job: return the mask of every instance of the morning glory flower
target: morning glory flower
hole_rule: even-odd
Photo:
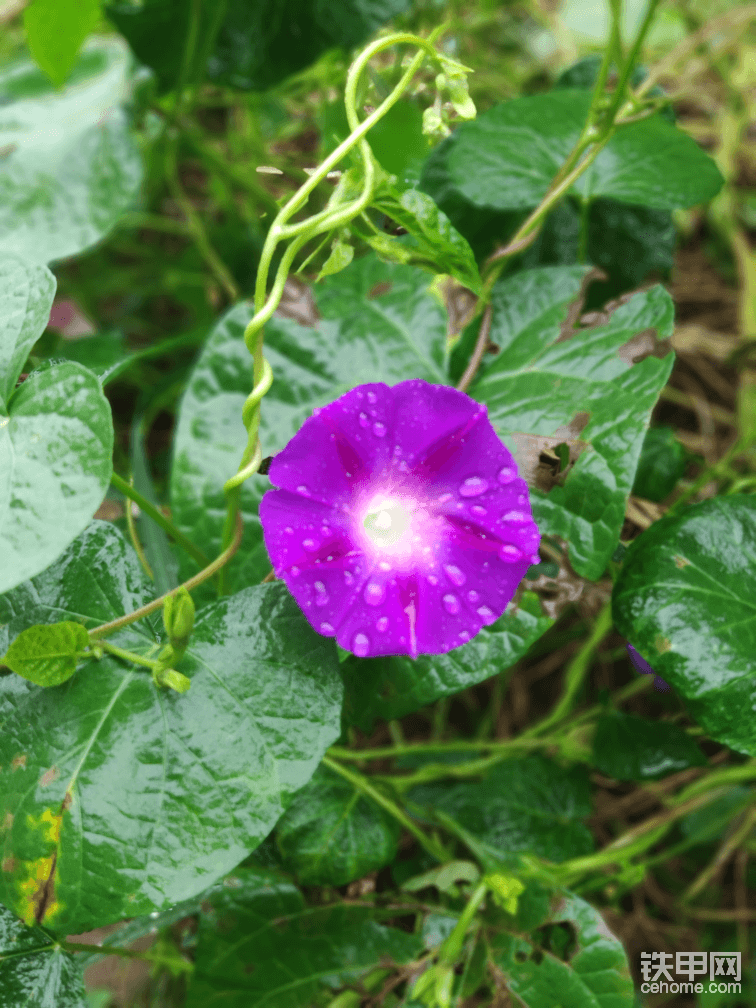
[[[654,676],[654,680],[653,684],[656,689],[663,691],[670,691],[671,687],[664,679],[658,676],[650,665],[629,642],[627,645],[628,654],[635,669],[642,674],[649,674]]]
[[[314,629],[359,656],[441,654],[463,644],[501,616],[530,564],[538,561],[539,532],[533,520],[525,481],[519,477],[513,458],[494,431],[483,406],[457,390],[415,379],[390,387],[381,383],[361,385],[313,414],[270,465],[269,478],[278,489],[268,491],[261,500],[260,515],[266,546],[277,577],[284,581]]]

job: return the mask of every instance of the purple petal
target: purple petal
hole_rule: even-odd
[[[628,643],[627,648],[630,659],[633,665],[639,673],[654,675],[654,686],[657,690],[664,691],[670,691],[671,687],[664,679],[656,675],[654,670],[632,645]]]
[[[517,475],[516,463],[491,426],[484,407],[452,388],[410,379],[391,388],[383,384],[362,385],[315,413],[271,464],[269,477],[280,489],[267,492],[259,506],[265,541],[277,575],[284,580],[313,627],[360,656],[443,653],[462,644],[500,617],[537,552],[540,537],[532,517],[526,485]]]

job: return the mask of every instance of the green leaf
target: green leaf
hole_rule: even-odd
[[[595,767],[608,776],[621,781],[657,779],[669,774],[689,767],[706,765],[706,759],[692,737],[677,725],[662,721],[655,721],[619,711],[611,711],[600,716],[593,741],[593,760]]]
[[[119,39],[107,37],[88,44],[77,61],[65,91],[56,92],[32,62],[23,60],[0,70],[0,144],[7,150],[0,173],[0,249],[15,252],[35,262],[48,262],[72,256],[93,245],[111,231],[124,212],[136,201],[142,177],[141,156],[131,135],[122,106],[131,92],[128,50]]]
[[[34,265],[8,253],[0,253],[0,398],[7,403],[11,395],[32,347],[47,325],[56,287],[55,278],[46,267]]]
[[[0,905],[0,1008],[87,1008],[82,972],[73,955],[58,947],[46,933],[39,929],[26,927],[8,910]]]
[[[545,94],[522,97],[497,105],[473,121],[460,126],[448,155],[448,167],[452,183],[465,197],[478,206],[501,210],[525,209],[539,204],[555,175],[578,140],[590,106],[591,92],[579,90],[558,90]],[[607,197],[626,203],[667,210],[696,205],[714,197],[724,182],[715,162],[699,148],[694,139],[656,115],[618,128],[612,139],[575,183],[573,190],[588,198]]]
[[[622,944],[608,929],[598,910],[570,892],[557,890],[552,896],[548,915],[526,934],[502,932],[492,937],[493,964],[503,977],[504,984],[525,1008],[590,1008],[632,1008],[634,1002],[633,985]]]
[[[265,90],[310,65],[326,50],[336,47],[351,49],[369,37],[383,24],[408,8],[408,0],[332,0],[326,5],[310,0],[227,0],[220,25],[216,25],[218,11],[210,4],[200,13],[199,38],[205,42],[192,69],[192,80],[201,81],[207,72],[212,80],[241,90]],[[128,41],[137,58],[156,72],[162,91],[172,90],[179,80],[190,20],[190,6],[183,0],[146,0],[138,6],[121,0],[106,7],[108,17]],[[171,45],[165,45],[166,36],[171,37]]]
[[[308,908],[297,889],[264,869],[240,869],[235,873],[243,883],[238,895],[232,888],[210,898],[211,909],[200,915],[195,967],[187,993],[186,1008],[201,1008],[217,1000],[230,1008],[305,1008],[313,1003],[325,984],[332,988],[357,979],[387,959],[403,965],[422,952],[421,938],[374,922],[371,908],[339,905]]]
[[[88,664],[63,686],[42,690],[14,676],[0,677],[0,857],[12,870],[0,873],[0,900],[29,924],[38,918],[61,933],[79,933],[109,922],[158,910],[197,894],[237,864],[268,835],[294,793],[308,781],[323,754],[339,733],[341,689],[334,643],[313,632],[282,584],[251,588],[198,610],[194,632],[180,669],[191,678],[191,690],[184,695],[154,687],[149,670],[131,666],[109,656]],[[152,595],[131,548],[112,524],[94,521],[49,570],[0,599],[0,635],[12,640],[27,624],[78,617],[89,627],[135,609]],[[123,629],[111,640],[141,654],[155,648],[148,622]]]
[[[323,264],[317,278],[318,281],[326,276],[333,275],[340,272],[350,264],[354,256],[354,247],[342,240],[337,239],[333,244],[331,252]]]
[[[501,351],[482,367],[469,393],[488,406],[490,420],[499,434],[513,446],[519,463],[524,464],[538,443],[532,435],[573,443],[576,461],[550,490],[531,489],[534,516],[542,533],[561,536],[570,544],[571,561],[578,574],[594,580],[601,576],[617,544],[649,415],[672,369],[673,353],[660,360],[653,355],[632,366],[618,353],[632,337],[647,329],[655,329],[659,339],[672,335],[673,302],[661,286],[636,294],[618,308],[606,323],[589,329],[565,330],[569,338],[559,340],[570,302],[576,297],[585,271],[583,267],[543,267],[507,277],[495,286],[492,297],[493,315],[490,337]]]
[[[4,592],[47,567],[86,525],[106,494],[112,472],[113,429],[110,408],[96,376],[77,363],[65,362],[33,372],[12,396],[8,414],[4,419],[0,402],[0,460],[6,459],[0,467],[0,554],[4,559],[0,570],[0,592]]]
[[[347,781],[321,766],[310,781],[296,796],[276,828],[276,843],[284,858],[284,865],[302,884],[344,885],[392,862],[396,855],[400,830],[399,824],[372,801],[368,800]]]
[[[453,695],[512,666],[554,622],[542,614],[536,594],[525,592],[517,605],[511,604],[500,619],[490,626],[482,629],[471,641],[443,655],[423,655],[414,660],[401,656],[367,659],[350,656],[341,665],[345,685],[345,718],[369,734],[376,718],[392,720],[425,706],[442,697]]]
[[[752,715],[756,694],[756,674],[753,657],[756,647],[756,498],[749,495],[732,495],[704,501],[657,521],[631,544],[612,595],[614,620],[619,632],[628,638],[659,675],[684,697],[689,710],[710,736],[736,750],[756,757],[756,723]]]
[[[607,299],[639,286],[651,272],[665,275],[670,271],[675,243],[675,230],[670,211],[633,206],[610,199],[592,199],[588,212],[587,241],[584,260],[601,268],[608,276],[608,281],[595,281],[588,290],[587,306],[592,308],[603,304]],[[447,159],[457,133],[432,151],[425,164],[420,184],[446,214],[455,228],[467,239],[478,258],[483,258],[514,235],[532,208],[525,210],[494,211],[474,205],[460,193],[450,178]],[[541,265],[568,265],[578,263],[582,207],[580,198],[574,195],[562,201],[546,216],[543,226],[530,246],[509,260],[505,268],[505,275]]]
[[[412,267],[386,265],[371,255],[357,261],[313,289],[320,318],[317,327],[305,327],[289,319],[274,315],[265,328],[265,354],[274,371],[274,383],[262,403],[260,435],[264,457],[282,450],[312,411],[361,383],[379,381],[394,384],[412,375],[440,385],[445,383],[446,312],[428,292],[429,277]],[[195,366],[179,409],[171,481],[172,517],[179,527],[209,554],[220,551],[220,534],[226,507],[222,484],[236,472],[248,438],[241,420],[242,407],[251,389],[252,361],[243,341],[243,331],[252,314],[249,305],[239,304],[219,320]],[[228,570],[232,589],[260,581],[270,570],[257,514],[259,499],[270,486],[267,477],[254,476],[242,486],[241,504],[245,525],[243,543]],[[197,570],[182,557],[181,579]]]
[[[67,621],[48,625],[36,625],[29,627],[16,637],[2,660],[7,667],[29,681],[43,687],[59,685],[72,676],[84,650],[89,646],[88,633],[81,624]]]
[[[408,799],[420,809],[427,809],[431,816],[434,809],[440,809],[494,851],[506,856],[520,852],[532,853],[557,863],[593,852],[594,846],[592,834],[582,820],[591,814],[590,786],[587,772],[581,767],[566,769],[539,754],[496,764],[482,782],[416,786],[409,792]]]
[[[477,293],[482,291],[482,283],[472,250],[467,241],[451,224],[446,216],[428,195],[416,189],[402,189],[397,186],[384,186],[373,200],[372,205],[381,210],[408,232],[409,237],[401,240],[400,247],[407,255],[407,261],[439,273],[450,274],[462,284]]]
[[[47,75],[56,87],[61,87],[71,71],[82,44],[89,33],[97,27],[100,14],[100,0],[33,0],[24,10],[24,25],[28,47],[37,64]]]
[[[644,439],[632,492],[642,498],[657,502],[664,500],[673,490],[684,473],[686,466],[686,451],[677,439],[673,429],[666,427],[655,427],[648,430]]]

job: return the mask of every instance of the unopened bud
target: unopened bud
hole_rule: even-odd
[[[163,615],[164,625],[171,645],[177,653],[183,654],[187,646],[194,624],[195,609],[193,601],[187,589],[183,586],[165,599],[163,607]]]

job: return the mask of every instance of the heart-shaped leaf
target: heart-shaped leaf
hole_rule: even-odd
[[[56,282],[52,273],[44,266],[37,266],[9,253],[0,253],[0,401],[8,402],[32,347],[46,327],[56,288]]]
[[[29,627],[16,637],[2,660],[6,666],[24,678],[40,686],[56,686],[71,678],[82,653],[89,645],[88,633],[81,624],[68,621],[47,625],[36,625]]]
[[[102,501],[112,473],[113,430],[109,406],[98,379],[84,367],[71,361],[34,371],[13,394],[5,417],[0,403],[0,553],[4,558],[0,571],[0,592],[6,591],[46,568],[85,526]]]
[[[706,759],[692,737],[679,726],[668,722],[655,721],[619,711],[609,711],[599,718],[593,740],[593,762],[597,769],[616,780],[625,781],[656,779],[688,767],[706,765]]]
[[[94,244],[107,234],[136,199],[142,176],[141,158],[122,107],[130,92],[129,52],[119,38],[111,37],[90,42],[78,59],[65,91],[57,91],[33,62],[26,60],[9,65],[0,72],[0,144],[7,150],[0,174],[0,249],[16,252],[32,261],[49,262],[71,256]]]
[[[756,648],[756,498],[749,495],[732,495],[704,501],[657,521],[630,545],[612,595],[614,620],[618,630],[629,639],[654,670],[684,698],[691,713],[712,737],[738,751],[756,756],[756,722],[752,714],[756,697],[756,671],[753,658]]]
[[[636,294],[618,308],[606,323],[589,329],[563,329],[570,301],[575,299],[586,270],[581,267],[542,267],[506,277],[493,289],[491,339],[501,351],[482,368],[469,394],[488,405],[491,422],[503,439],[511,445],[521,466],[541,450],[538,438],[570,444],[570,467],[548,492],[535,488],[531,492],[534,517],[542,533],[560,536],[569,542],[571,562],[578,573],[591,580],[600,577],[618,542],[625,509],[652,408],[671,371],[673,354],[660,359],[652,355],[632,366],[619,352],[634,336],[653,328],[659,339],[672,335],[673,309],[670,297],[661,286]]]
[[[29,924],[37,920],[65,933],[78,933],[108,922],[160,909],[198,893],[240,861],[268,835],[294,791],[305,784],[340,728],[341,687],[334,642],[315,635],[282,585],[265,585],[223,599],[199,611],[192,639],[180,669],[191,678],[191,689],[185,696],[155,686],[148,671],[109,657],[89,663],[64,685],[43,690],[15,676],[0,677],[0,859],[11,868],[0,873],[0,900]],[[26,626],[67,616],[94,625],[140,606],[150,594],[132,549],[113,525],[94,521],[49,570],[0,598],[0,634],[11,640]],[[133,651],[154,650],[154,639],[142,623],[118,633],[112,640]]]

